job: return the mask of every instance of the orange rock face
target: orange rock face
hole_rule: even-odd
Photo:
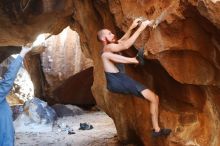
[[[220,93],[219,86],[219,65],[220,61],[219,46],[220,43],[219,36],[219,2],[209,1],[204,1],[203,6],[208,10],[204,12],[200,6],[201,1],[161,1],[157,0],[153,1],[138,0],[124,1],[125,0],[109,1],[102,0],[93,2],[85,1],[74,1],[76,13],[73,18],[76,20],[77,27],[84,31],[81,33],[87,40],[88,45],[91,50],[94,63],[94,76],[93,93],[96,99],[98,105],[102,107],[114,120],[118,132],[119,140],[126,142],[134,142],[140,145],[170,146],[191,145],[199,145],[203,146],[210,145],[216,146],[220,145],[219,136],[219,103],[218,94]],[[173,131],[170,137],[156,140],[150,137],[151,125],[150,120],[149,105],[147,101],[130,96],[121,95],[108,92],[105,86],[105,79],[99,53],[97,51],[102,47],[89,38],[96,38],[96,32],[103,27],[108,28],[117,33],[125,32],[131,23],[132,19],[139,17],[154,19],[158,18],[162,13],[163,17],[159,26],[155,29],[148,29],[139,37],[134,46],[137,48],[144,47],[147,64],[143,67],[136,67],[129,65],[126,68],[129,75],[145,84],[157,93],[160,97],[160,124],[164,127],[170,127]],[[135,55],[135,50],[124,52],[130,55]],[[88,24],[94,26],[92,30]],[[82,10],[83,14],[77,16]]]
[[[5,45],[15,45],[20,44],[31,39],[33,35],[39,32],[47,32],[50,30],[56,34],[68,25],[80,34],[81,48],[86,55],[91,57],[94,63],[94,81],[92,89],[97,104],[114,120],[117,130],[119,140],[128,143],[136,143],[137,145],[174,146],[183,146],[187,145],[202,146],[220,146],[220,101],[219,97],[220,93],[220,79],[219,75],[220,67],[220,21],[219,17],[220,3],[218,0],[174,0],[90,0],[58,1],[50,0],[48,4],[52,6],[47,9],[45,1],[40,1],[39,10],[36,16],[33,15],[33,7],[29,7],[29,13],[26,15],[37,21],[31,21],[20,15],[11,18],[23,18],[29,22],[39,22],[36,20],[44,20],[48,17],[50,21],[41,21],[42,27],[37,27],[40,23],[32,23],[28,26],[23,23],[19,25],[12,23],[9,18],[15,15],[6,15],[8,7],[4,7],[0,14],[4,14],[9,17],[1,17],[1,28],[5,28],[12,27],[12,29],[6,29],[0,32],[1,36],[7,36],[0,38],[0,44]],[[134,48],[144,47],[147,64],[142,67],[128,65],[126,68],[127,73],[135,79],[141,82],[157,93],[160,98],[160,125],[163,127],[170,127],[173,131],[169,137],[158,139],[152,139],[150,135],[152,125],[150,121],[149,105],[148,101],[133,97],[108,92],[106,88],[106,83],[100,56],[101,45],[96,39],[96,34],[98,30],[104,27],[110,29],[119,36],[127,30],[133,19],[139,17],[153,19],[160,18],[160,23],[156,29],[146,29],[138,39],[134,45],[133,49],[123,52],[124,54],[134,56],[137,52]],[[60,16],[58,21],[52,18],[53,12],[57,12]],[[47,10],[51,13],[39,13],[43,11]],[[65,13],[59,13],[63,9]],[[51,73],[57,73],[57,70]],[[15,32],[13,36],[11,32]]]
[[[58,0],[40,0],[36,1],[22,0],[10,0],[6,1],[1,1],[0,4],[1,8],[0,13],[1,17],[0,19],[1,25],[0,23],[0,28],[6,28],[1,30],[0,42],[1,46],[6,46],[10,45],[17,46],[23,45],[29,42],[32,42],[36,38],[38,34],[45,32],[56,34],[58,34],[63,28],[67,26],[70,21],[69,16],[73,13],[72,6],[72,1],[70,0],[56,1]]]

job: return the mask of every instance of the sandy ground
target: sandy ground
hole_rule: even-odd
[[[56,123],[53,128],[52,132],[45,132],[41,133],[37,132],[20,132],[16,133],[15,146],[118,146],[119,144],[117,140],[116,131],[114,124],[111,118],[107,116],[104,112],[100,112],[95,111],[97,112],[90,112],[85,114],[72,117],[66,117],[58,119]],[[76,134],[68,135],[68,131],[61,131],[58,125],[62,124],[63,123],[64,123],[74,130]],[[79,128],[80,123],[84,123],[85,122],[92,124],[94,128],[90,130],[78,130]]]

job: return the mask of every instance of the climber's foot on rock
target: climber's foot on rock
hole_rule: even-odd
[[[156,132],[154,129],[152,132],[152,137],[156,137],[154,138],[162,136],[166,136],[171,135],[169,134],[173,131],[170,129],[163,128],[162,130],[161,128],[159,132]]]

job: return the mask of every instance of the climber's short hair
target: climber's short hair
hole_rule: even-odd
[[[104,30],[105,30],[107,29],[102,29],[98,31],[97,36],[97,40],[101,42],[104,36]]]

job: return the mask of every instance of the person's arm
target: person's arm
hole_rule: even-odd
[[[138,19],[135,19],[127,31],[123,36],[122,38],[118,40],[118,44],[119,43],[126,40],[130,37],[132,30],[137,27],[139,23],[142,19],[140,18],[136,18]]]
[[[135,57],[131,58],[132,57],[127,57],[120,55],[109,52],[104,52],[102,55],[103,61],[107,60],[105,61],[108,61],[109,60],[116,63],[133,64],[137,64],[139,63]]]
[[[0,82],[0,104],[3,101],[10,91],[12,87],[17,74],[22,64],[23,59],[26,53],[30,51],[30,49],[28,48],[22,48],[21,52],[20,53],[17,58],[12,61],[8,67],[7,71],[6,72],[3,76],[2,80]]]
[[[154,22],[152,21],[146,20],[142,22],[140,26],[133,34],[130,38],[117,44],[114,44],[114,43],[106,45],[104,49],[107,51],[114,52],[119,52],[127,49],[131,47],[134,43],[143,30],[148,26],[149,26]]]

